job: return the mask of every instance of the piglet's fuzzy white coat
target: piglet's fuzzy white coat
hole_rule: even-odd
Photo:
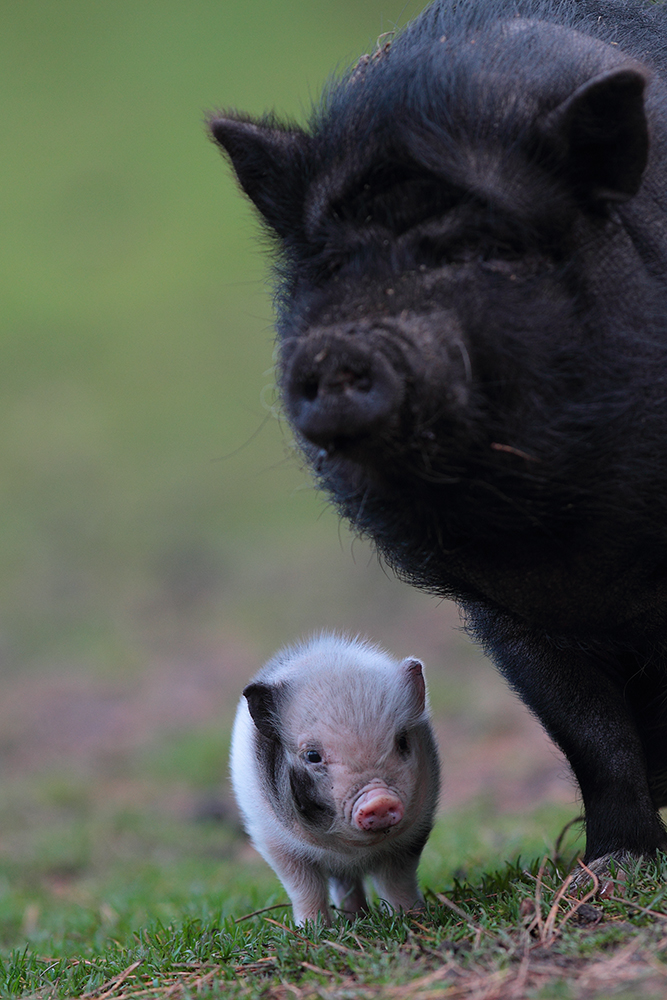
[[[369,642],[332,634],[325,634],[278,652],[246,686],[236,716],[232,740],[231,769],[233,788],[252,842],[281,879],[291,899],[297,924],[321,915],[330,924],[329,893],[337,909],[354,916],[367,908],[363,878],[371,875],[378,895],[395,909],[410,909],[424,902],[415,877],[420,856],[432,828],[439,788],[438,752],[429,722],[422,663],[413,657],[397,662]]]

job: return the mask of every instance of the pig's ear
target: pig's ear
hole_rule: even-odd
[[[255,725],[259,732],[266,737],[273,740],[279,740],[278,717],[278,712],[280,696],[280,691],[277,686],[259,682],[255,682],[246,686],[242,693],[246,699],[249,711]]]
[[[253,202],[267,223],[282,237],[288,237],[301,228],[308,173],[307,165],[311,153],[312,139],[303,131],[295,127],[290,128],[277,126],[271,119],[257,122],[233,115],[209,118],[207,123],[210,134],[230,160],[242,189]]]
[[[577,192],[594,201],[626,201],[638,192],[647,162],[649,142],[648,129],[644,106],[644,91],[649,76],[642,68],[628,65],[595,76],[577,89],[568,99],[548,115],[545,124],[547,138],[566,168]]]
[[[422,671],[424,666],[420,660],[411,657],[402,661],[401,666],[414,706],[419,714],[425,709],[425,698],[426,694],[425,683]]]

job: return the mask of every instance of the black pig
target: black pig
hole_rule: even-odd
[[[667,803],[667,18],[666,8],[632,0],[441,0],[328,89],[306,128],[232,112],[211,119],[210,128],[275,238],[281,389],[288,418],[319,482],[342,513],[407,581],[460,602],[470,630],[568,757],[581,789],[586,815],[586,860],[602,872],[612,857],[649,855],[667,846],[667,834],[657,810]]]

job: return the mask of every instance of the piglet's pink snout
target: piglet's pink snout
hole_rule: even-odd
[[[374,787],[363,793],[356,802],[352,811],[352,823],[361,830],[368,831],[375,831],[388,829],[400,822],[404,814],[403,804],[396,794],[386,788]]]

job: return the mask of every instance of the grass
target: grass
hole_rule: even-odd
[[[486,1000],[533,997],[577,999],[599,997],[644,998],[663,995],[667,965],[667,858],[638,866],[605,887],[604,900],[569,897],[563,879],[578,845],[576,826],[570,829],[560,857],[554,858],[555,837],[572,815],[572,805],[552,805],[528,812],[504,812],[481,798],[440,815],[419,869],[427,900],[425,912],[397,915],[386,911],[377,899],[369,915],[352,923],[295,928],[285,893],[267,866],[248,846],[227,800],[220,796],[220,767],[226,755],[227,736],[221,729],[207,727],[166,739],[163,734],[115,761],[113,770],[59,767],[5,783],[0,801],[0,997],[120,1000],[204,997],[323,1000],[433,1000],[437,997]]]
[[[169,997],[317,998],[339,1000],[394,997],[398,1000],[428,1000],[442,996],[480,1000],[529,996],[561,998],[663,996],[667,965],[667,917],[664,913],[666,859],[631,870],[602,903],[568,897],[562,874],[551,861],[514,862],[471,878],[456,877],[438,891],[428,890],[424,912],[396,915],[377,907],[366,917],[327,928],[318,923],[295,929],[286,904],[270,895],[244,914],[227,900],[222,908],[200,898],[200,912],[184,907],[177,917],[155,916],[136,925],[107,905],[98,913],[72,922],[57,948],[47,936],[36,946],[19,948],[7,954],[0,966],[0,988],[6,997],[158,998]]]

